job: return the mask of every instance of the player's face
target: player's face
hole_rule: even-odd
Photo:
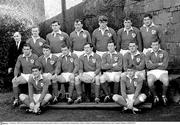
[[[101,29],[105,29],[107,26],[107,21],[99,21],[99,25]]]
[[[145,17],[143,20],[143,21],[146,26],[150,26],[152,23],[152,19],[148,17]]]
[[[110,52],[114,52],[115,51],[115,47],[114,43],[108,43],[108,51]]]
[[[37,68],[33,69],[32,70],[32,75],[37,78],[38,77],[40,76],[41,72],[40,73],[39,69],[35,69]]]
[[[31,53],[31,50],[29,46],[24,46],[23,49],[23,53],[26,57],[27,56]]]
[[[33,36],[36,37],[40,36],[39,35],[39,28],[32,28],[32,32],[31,30]]]
[[[134,43],[129,43],[129,49],[131,52],[132,53],[136,52],[137,50],[137,45]]]
[[[158,51],[160,46],[158,42],[152,42],[152,45],[151,46],[154,52],[157,52]]]
[[[61,49],[63,55],[68,55],[69,53],[69,49],[66,47],[62,48]]]
[[[84,50],[86,54],[91,54],[91,53],[93,49],[94,48],[91,48],[89,44],[88,44],[84,46]]]
[[[51,53],[50,49],[46,48],[43,48],[43,53],[45,57],[49,57],[50,53]]]
[[[60,30],[60,26],[57,22],[52,24],[52,28],[54,32],[58,32]]]
[[[15,33],[14,33],[13,37],[16,42],[22,41],[21,40],[21,35],[17,32]]]
[[[128,76],[133,77],[135,73],[133,70],[127,70],[127,75],[130,75]]]
[[[131,20],[125,20],[124,23],[124,27],[127,29],[131,28],[132,23]]]
[[[79,22],[75,22],[74,24],[75,30],[80,31],[81,30],[83,26],[80,21]]]

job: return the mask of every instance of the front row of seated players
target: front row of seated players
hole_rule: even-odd
[[[54,56],[54,60],[53,57],[50,53],[50,48],[47,44],[43,46],[43,51],[44,55],[38,59],[38,63],[42,69],[42,73],[51,73],[51,75],[43,75],[44,77],[48,77],[48,79],[52,81],[53,88],[53,92],[54,100],[56,101],[58,95],[57,92],[57,82],[63,83],[70,82],[68,103],[73,103],[72,96],[73,91],[75,86],[77,93],[77,98],[74,103],[78,103],[82,102],[82,93],[81,82],[88,83],[95,83],[95,102],[100,102],[99,95],[100,84],[101,85],[106,95],[104,102],[109,99],[110,94],[107,89],[104,83],[112,81],[115,82],[115,86],[121,85],[121,93],[124,97],[122,88],[123,88],[123,79],[129,79],[129,82],[125,88],[128,89],[129,86],[132,90],[125,91],[125,93],[130,94],[137,93],[135,97],[131,98],[135,101],[140,93],[141,87],[137,86],[137,85],[141,84],[141,80],[145,80],[145,74],[144,70],[145,63],[148,70],[147,75],[147,79],[149,87],[151,91],[154,96],[154,103],[158,103],[159,99],[155,91],[154,82],[159,79],[163,84],[163,88],[162,99],[165,105],[167,101],[166,94],[168,83],[168,72],[166,70],[168,63],[168,54],[163,50],[159,49],[159,43],[159,41],[152,42],[152,50],[147,53],[146,58],[142,53],[138,51],[136,43],[132,42],[129,43],[129,48],[130,50],[123,58],[122,55],[115,51],[115,47],[114,43],[110,42],[108,44],[108,52],[104,54],[101,62],[101,57],[92,51],[94,46],[90,43],[86,43],[84,46],[85,53],[78,58],[75,54],[71,53],[69,48],[66,45],[62,47],[63,54],[58,59]],[[23,70],[22,74],[23,73],[27,73],[23,71],[28,67],[24,66],[24,62],[29,62],[26,58],[32,56],[30,47],[24,44],[23,55],[19,56],[18,60],[16,64],[15,73],[20,70],[20,66]],[[33,61],[29,58],[30,64],[35,64],[36,57]],[[128,74],[129,71],[132,71],[134,74],[132,78]],[[118,99],[114,97],[118,97],[114,95],[113,98],[114,101],[119,103]],[[106,71],[100,76],[100,70],[103,69]],[[137,78],[140,82],[133,83],[132,81]],[[46,63],[51,67],[46,70],[45,71]],[[13,87],[15,86],[14,81],[18,79],[13,78]],[[121,74],[122,70],[122,66],[126,72],[122,73]],[[41,60],[44,56],[44,66]],[[29,54],[25,54],[25,53],[27,48]],[[113,93],[114,94],[118,94],[118,90]],[[130,106],[131,101],[126,104]],[[146,96],[143,95],[143,102]],[[140,95],[140,99],[142,103],[142,98]],[[22,84],[21,80],[18,84]],[[19,77],[24,80],[24,77]],[[28,73],[31,72],[29,68]],[[121,79],[120,84],[118,81]],[[19,75],[22,72],[18,72]],[[125,80],[125,84],[128,80]],[[125,97],[124,100],[128,100]],[[134,90],[138,89],[137,92]],[[79,70],[79,75],[77,74]],[[45,52],[48,51],[48,54]],[[132,108],[132,106],[129,107]]]

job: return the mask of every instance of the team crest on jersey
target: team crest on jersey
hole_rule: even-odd
[[[61,41],[65,38],[63,36],[59,36],[59,38]]]
[[[83,38],[86,38],[87,36],[84,32],[83,34]]]
[[[44,83],[39,84],[41,85],[42,88],[44,85]]]
[[[92,59],[92,62],[95,63],[96,63],[96,59]]]
[[[156,30],[152,30],[152,32],[151,30],[152,34],[156,34]]]
[[[54,60],[50,60],[50,64],[52,65],[56,62]]]
[[[111,37],[113,35],[111,33],[107,33],[108,37]]]
[[[163,58],[163,54],[159,54],[159,57],[162,58]]]
[[[140,57],[136,58],[136,60],[139,64],[140,61],[140,58],[138,58]]]
[[[41,42],[39,42],[39,45],[42,46],[44,44]]]
[[[70,58],[70,62],[72,63],[74,61],[73,58]]]
[[[32,58],[30,61],[33,65],[34,61]]]
[[[136,36],[136,34],[134,33],[132,33],[132,37],[135,38]]]
[[[118,62],[116,61],[118,61],[118,57],[114,57],[114,61]]]

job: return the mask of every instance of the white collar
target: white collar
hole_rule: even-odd
[[[133,55],[135,56],[140,54],[141,53],[137,50],[135,54]],[[131,51],[130,54],[132,55]]]
[[[110,53],[108,50],[108,54],[116,54],[118,53],[115,51],[112,53]]]
[[[29,55],[28,57],[27,55],[28,58],[32,55],[32,51]],[[22,57],[26,57],[24,53],[22,56]]]
[[[93,52],[89,55],[87,55],[85,52],[84,56],[88,56],[91,57],[89,56],[94,56],[94,52]]]
[[[68,55],[66,55],[62,54],[61,57],[70,56],[71,56],[71,52],[70,51]]]
[[[159,51],[163,51],[162,50],[160,47],[158,51],[156,52],[158,53]],[[152,52],[150,53],[156,53],[152,50],[154,49],[149,50]]]
[[[128,29],[124,28],[124,31],[128,32],[134,29],[133,28],[131,25],[131,28]]]
[[[156,26],[153,22],[152,22],[150,26],[148,27],[144,24],[142,25],[147,28],[151,27]]]
[[[52,35],[58,34],[62,34],[62,31],[60,29],[58,32],[54,32],[53,30]]]
[[[75,30],[76,33],[84,32],[84,29],[79,30],[81,31],[77,31]]]
[[[43,77],[41,73],[40,76],[38,80],[38,81],[42,79],[43,79]],[[35,81],[36,81],[35,77],[33,76],[32,76]]]
[[[36,40],[40,38],[40,36],[36,37],[32,36],[33,39]]]
[[[52,54],[50,54],[47,58],[47,59],[50,58],[51,59],[52,58]],[[44,58],[46,58],[45,55]]]
[[[104,30],[99,27],[99,31],[107,31],[105,30],[109,31],[109,28],[107,26]]]
[[[138,78],[138,76],[134,74],[134,75],[135,76],[131,77],[129,75],[125,75],[128,76],[126,77],[130,79],[134,79]]]

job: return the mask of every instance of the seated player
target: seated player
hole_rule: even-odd
[[[51,51],[50,46],[47,44],[45,44],[42,46],[43,50],[43,55],[38,58],[37,65],[39,65],[41,68],[42,73],[43,73],[42,75],[48,79],[51,80],[54,74],[55,74],[55,70],[57,63],[58,57],[52,54]]]
[[[126,74],[122,76],[121,81],[121,95],[116,94],[113,96],[113,100],[118,104],[124,107],[124,111],[125,110],[129,109],[133,111],[133,113],[137,111],[141,111],[135,107],[137,105],[145,101],[146,97],[146,95],[142,93],[141,94],[141,90],[143,83],[143,82],[142,78],[136,75],[135,74],[134,70],[130,70],[130,69],[125,73]]]
[[[163,84],[162,90],[163,88],[162,95],[162,100],[165,106],[167,104],[167,100],[166,95],[167,89],[169,84],[168,71],[166,70],[168,65],[168,53],[160,48],[160,46],[159,41],[153,41],[151,45],[152,49],[152,51],[149,51],[146,56],[146,66],[149,71],[147,73],[147,77],[148,85],[154,97],[154,104],[156,105],[159,101],[159,97],[157,96],[157,92],[155,91],[155,87],[154,85],[155,81],[160,80]]]
[[[90,84],[94,83],[95,85],[95,102],[98,103],[99,103],[100,99],[99,98],[100,80],[100,76],[101,62],[101,57],[97,54],[93,52],[93,44],[91,43],[85,43],[84,45],[84,49],[85,53],[84,54],[80,56],[79,60],[80,64],[79,69],[79,78],[77,77],[75,84],[76,89],[78,97],[77,96],[77,100],[75,100],[75,103],[80,103],[82,101],[82,97],[81,82],[84,82],[86,84]]]
[[[65,45],[62,45],[61,49],[62,53],[62,54],[59,58],[55,72],[54,80],[57,81],[53,83],[53,88],[54,94],[55,96],[53,101],[56,102],[57,100],[58,90],[58,86],[57,82],[64,83],[69,83],[69,88],[68,92],[69,90],[68,104],[72,104],[73,102],[72,97],[74,88],[75,80],[75,75],[76,77],[78,72],[79,66],[79,62],[78,58],[76,54],[70,52],[69,48]]]
[[[28,83],[29,95],[24,94],[20,94],[20,96],[19,97],[22,102],[23,103],[29,107],[29,109],[25,111],[30,112],[37,114],[40,114],[41,112],[41,108],[46,107],[48,103],[51,98],[52,98],[51,94],[48,93],[48,88],[50,84],[50,80],[41,75],[41,70],[40,72],[41,68],[38,66],[33,66],[32,69],[32,75],[29,79]]]
[[[116,47],[113,42],[109,42],[107,48],[108,48],[108,52],[104,54],[103,53],[102,60],[102,66],[101,64],[102,70],[106,71],[100,76],[100,82],[103,89],[106,95],[105,100],[104,98],[104,102],[108,102],[110,99],[110,91],[109,93],[108,89],[106,85],[106,82],[114,82],[114,93],[112,94],[117,94],[119,93],[118,89],[119,91],[119,85],[123,64],[122,65],[123,61],[123,57],[119,52],[118,54],[115,50]]]
[[[145,79],[145,69],[144,71],[145,65],[145,55],[141,52],[138,51],[138,47],[135,41],[131,41],[128,46],[129,48],[129,52],[126,53],[123,58],[123,65],[125,73],[128,69],[133,69],[135,71],[135,75],[136,75],[140,76],[144,81]]]
[[[32,66],[34,66],[35,63],[38,58],[38,56],[34,54],[31,53],[32,50],[31,49],[29,45],[30,44],[24,44],[23,47],[23,54],[20,55],[17,60],[14,71],[14,78],[12,80],[13,87],[13,91],[15,99],[13,103],[14,106],[18,106],[19,102],[18,98],[19,92],[19,85],[22,84],[26,84],[28,82],[30,74],[31,74],[31,70]]]

